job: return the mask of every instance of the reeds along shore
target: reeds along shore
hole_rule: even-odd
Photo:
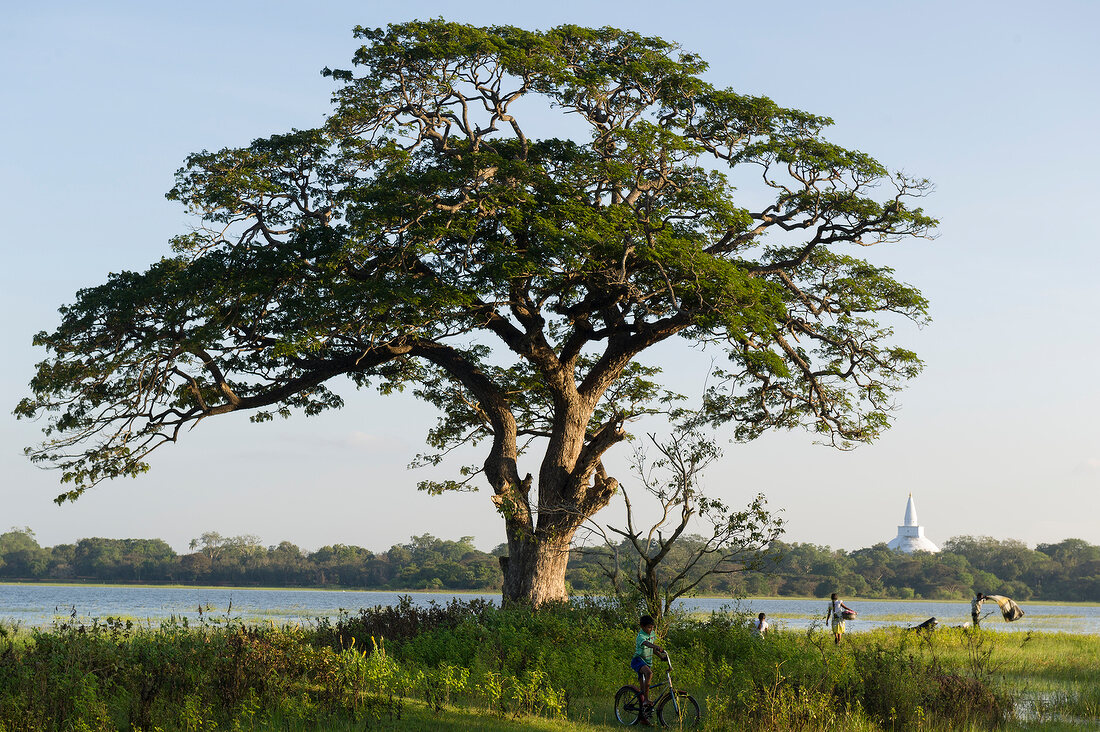
[[[285,729],[396,728],[426,715],[442,728],[474,715],[482,729],[507,729],[520,718],[557,728],[599,728],[609,721],[614,691],[631,680],[629,665],[636,619],[633,608],[592,604],[531,610],[457,601],[445,606],[375,608],[308,625],[245,624],[215,619],[196,624],[174,620],[152,627],[117,621],[16,632],[6,626],[0,634],[0,731],[109,730]],[[986,729],[1009,723],[1033,727],[1047,717],[1100,720],[1100,637],[1023,633],[993,634],[954,628],[927,633],[892,630],[852,634],[836,647],[827,631],[776,632],[761,640],[751,635],[747,616],[717,614],[704,618],[672,617],[662,640],[676,654],[676,681],[703,702],[705,724],[711,729],[788,730]]]

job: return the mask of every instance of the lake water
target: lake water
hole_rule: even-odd
[[[401,596],[409,595],[415,604],[445,603],[457,597],[464,600],[479,598],[498,603],[500,594],[361,591],[340,591],[273,589],[0,584],[0,622],[28,627],[45,627],[73,616],[85,624],[97,618],[122,617],[155,624],[172,616],[197,620],[201,612],[211,617],[240,619],[246,622],[311,623],[322,617],[336,617],[343,609],[355,614],[360,608],[396,604]],[[968,601],[846,601],[860,616],[847,624],[850,633],[886,626],[913,626],[934,615],[944,625],[961,625],[970,621]],[[754,614],[765,611],[774,627],[802,630],[822,621],[828,600],[768,599],[688,598],[679,603],[683,609],[695,612],[742,610]],[[1100,606],[1077,604],[1037,604],[1024,602],[1025,617],[1015,623],[1005,623],[997,613],[984,619],[982,627],[987,629],[1100,634]]]

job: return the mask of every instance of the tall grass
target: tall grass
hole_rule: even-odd
[[[608,725],[615,689],[634,680],[628,666],[636,624],[632,609],[590,603],[541,609],[499,608],[476,600],[420,609],[407,602],[393,608],[375,608],[306,626],[247,625],[230,620],[170,620],[154,628],[124,621],[61,623],[48,630],[0,631],[0,732],[47,732],[77,730],[279,730],[461,728],[461,719],[480,728],[513,729],[520,719],[545,729],[581,729]],[[1009,723],[1022,708],[1029,724],[1056,718],[1096,719],[1100,708],[1098,668],[1100,640],[1083,636],[987,634],[952,628],[928,634],[886,630],[850,635],[838,647],[824,629],[752,637],[745,616],[716,614],[705,618],[672,617],[662,642],[674,654],[676,681],[704,703],[704,717],[710,729],[813,730],[989,729]],[[1041,703],[1021,708],[1013,699],[1038,692],[1043,682]]]

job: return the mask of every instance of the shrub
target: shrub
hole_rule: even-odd
[[[573,710],[606,715],[617,687],[634,679],[628,667],[635,629],[633,615],[596,602],[543,608],[497,607],[477,601],[416,609],[406,602],[394,608],[367,610],[310,628],[243,625],[239,623],[168,621],[154,628],[113,621],[32,631],[16,644],[0,635],[0,731],[55,732],[75,730],[167,730],[362,727],[383,716],[400,721],[408,698],[420,698],[437,713],[449,706],[477,705],[499,715],[564,717]],[[853,636],[837,647],[825,633],[776,633],[763,640],[752,636],[743,613],[702,618],[670,616],[664,643],[673,653],[677,683],[707,702],[706,716],[713,727],[768,730],[994,727],[1009,715],[1010,705],[990,687],[994,643],[980,634],[944,631],[933,636],[880,631]],[[945,668],[939,658],[950,653],[957,668]]]

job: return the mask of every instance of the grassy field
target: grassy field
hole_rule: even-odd
[[[474,601],[433,608],[377,608],[310,625],[243,624],[224,619],[192,624],[178,620],[156,625],[118,621],[87,625],[59,623],[49,630],[0,628],[0,732],[51,732],[127,730],[271,732],[339,730],[603,730],[618,727],[611,716],[615,689],[633,680],[627,663],[633,646],[634,609],[592,605],[532,611]],[[675,617],[662,636],[676,662],[676,680],[703,704],[705,727],[713,730],[878,732],[888,730],[1047,730],[1100,728],[1100,637],[1054,633],[987,633],[948,627],[928,634],[892,628],[848,635],[838,647],[825,630],[776,632],[764,640],[751,636],[745,616]]]
[[[948,628],[920,638],[918,648],[923,657],[937,660],[943,667],[961,674],[985,678],[994,687],[1014,699],[1016,716],[1032,724],[1014,728],[1029,729],[1056,729],[1064,727],[1066,719],[1075,721],[1075,729],[1100,727],[1100,637],[1065,633],[978,633]]]

